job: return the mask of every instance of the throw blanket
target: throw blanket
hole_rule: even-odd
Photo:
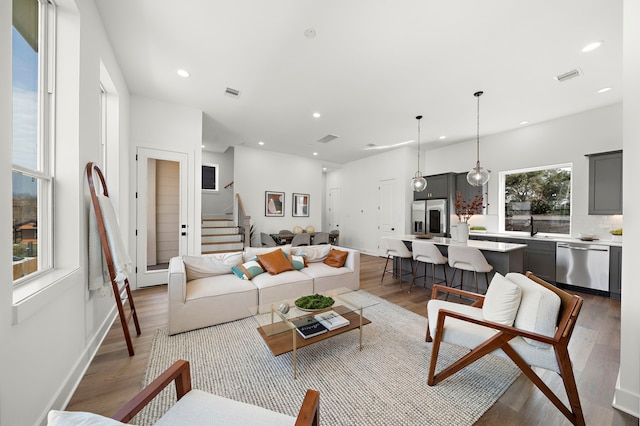
[[[120,284],[127,278],[127,274],[130,270],[132,266],[132,261],[126,250],[121,236],[116,214],[109,198],[101,194],[97,195],[106,233],[114,268],[116,274],[115,281]],[[93,207],[93,203],[90,203],[89,232],[89,291],[101,290],[104,286],[108,286],[111,280],[108,272],[108,268],[101,243],[96,214]]]

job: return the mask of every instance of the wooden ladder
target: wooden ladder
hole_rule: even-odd
[[[86,167],[86,172],[91,195],[92,202],[97,221],[100,239],[108,269],[121,324],[124,334],[128,350],[130,356],[135,355],[128,324],[132,318],[134,321],[135,327],[138,337],[141,333],[141,331],[129,283],[126,277],[121,288],[116,281],[116,273],[112,255],[107,236],[103,217],[94,183],[93,174],[95,172],[99,178],[102,186],[103,195],[109,198],[108,191],[104,177],[99,167],[94,162],[89,162]],[[128,316],[125,312],[123,304],[128,302],[129,306],[129,311]]]

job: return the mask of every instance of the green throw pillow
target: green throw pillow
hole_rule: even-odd
[[[292,265],[295,270],[299,270],[302,269],[307,266],[306,259],[306,255],[303,254],[299,255],[287,255],[285,252],[285,256],[288,258]]]

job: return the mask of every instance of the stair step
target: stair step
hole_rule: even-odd
[[[243,243],[240,241],[236,242],[223,242],[201,243],[201,252],[208,252],[213,250],[216,251],[241,251],[243,248]]]
[[[205,227],[234,227],[235,225],[234,221],[228,218],[202,218],[202,226]]]
[[[203,233],[201,237],[201,243],[226,242],[237,242],[241,241],[241,234],[208,234],[210,233],[205,234]]]
[[[202,226],[201,231],[201,235],[222,235],[239,234],[239,227],[218,227]]]

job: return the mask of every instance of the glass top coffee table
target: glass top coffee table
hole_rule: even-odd
[[[251,314],[258,324],[257,330],[273,354],[277,356],[293,351],[293,378],[297,378],[297,349],[335,336],[357,328],[359,329],[359,349],[362,350],[362,332],[363,326],[372,322],[363,316],[363,309],[378,304],[378,301],[361,291],[354,291],[344,288],[339,288],[320,293],[321,295],[330,297],[334,299],[334,304],[326,308],[317,310],[304,310],[296,307],[295,302],[299,297],[284,300],[274,303],[257,306],[250,308]],[[348,320],[349,324],[322,333],[312,337],[303,338],[296,328],[316,322],[315,316],[331,311]],[[330,324],[338,318],[329,318],[323,324]]]

